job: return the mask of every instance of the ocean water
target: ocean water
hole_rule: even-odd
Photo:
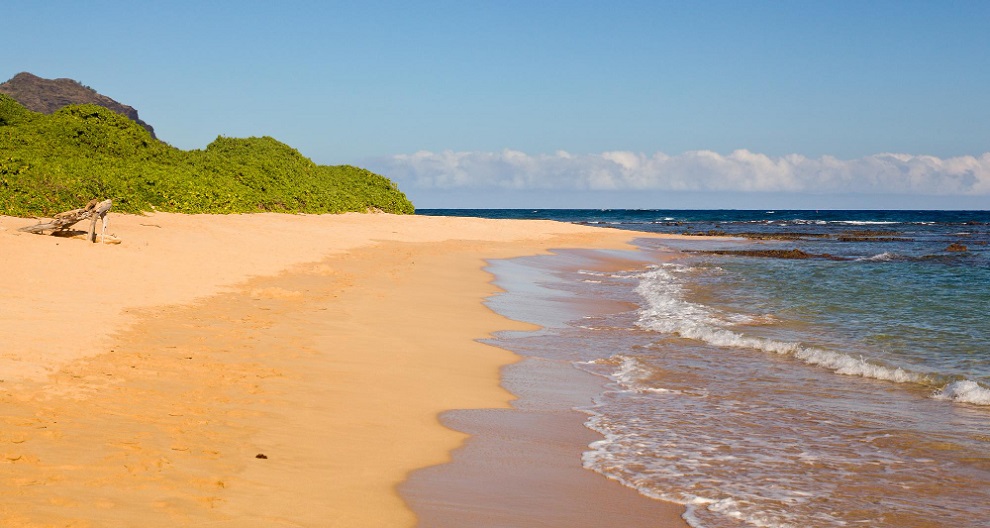
[[[594,257],[575,267],[573,259],[555,267],[552,255],[492,265],[493,272],[531,267],[542,291],[521,304],[501,303],[510,316],[539,320],[541,312],[534,296],[551,303],[549,291],[591,304],[628,307],[552,323],[540,335],[507,337],[528,343],[510,348],[567,361],[606,380],[605,389],[584,409],[588,427],[604,435],[584,452],[583,465],[651,497],[686,504],[686,519],[693,527],[990,526],[990,212],[900,211],[703,211],[425,210],[418,214],[549,219],[663,233],[723,234],[732,238],[699,236],[686,240],[638,240],[641,250],[619,271],[595,264]],[[616,254],[602,251],[598,262],[614,261]]]

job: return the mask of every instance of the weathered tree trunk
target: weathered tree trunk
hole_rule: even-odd
[[[107,220],[106,216],[108,211],[112,205],[112,201],[109,199],[99,203],[92,209],[90,229],[89,230],[87,239],[94,243],[96,242],[95,233],[95,227],[98,219],[102,221],[101,241],[105,243],[106,241],[106,234]]]
[[[56,214],[52,221],[22,228],[19,231],[40,234],[50,230],[53,234],[67,231],[75,224],[85,219],[92,218],[89,233],[88,240],[95,242],[95,227],[97,219],[103,220],[103,231],[102,235],[105,241],[105,233],[107,221],[106,216],[112,205],[112,200],[108,199],[101,202],[93,198],[84,208],[76,209]]]

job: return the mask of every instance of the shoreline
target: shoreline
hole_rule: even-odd
[[[485,341],[518,354],[523,359],[501,368],[502,386],[514,395],[509,408],[453,410],[441,414],[441,422],[448,427],[471,435],[462,446],[453,451],[451,462],[414,471],[398,490],[419,515],[422,528],[451,528],[471,525],[498,528],[561,526],[584,528],[619,526],[634,528],[689,528],[682,517],[684,506],[645,497],[636,490],[583,467],[582,456],[590,444],[605,438],[585,425],[589,415],[585,411],[607,387],[607,380],[576,368],[558,336],[585,318],[631,309],[624,303],[575,296],[566,290],[568,283],[557,278],[558,271],[619,271],[642,267],[656,261],[628,251],[562,250],[551,255],[524,257],[493,262],[487,267],[503,290],[485,303],[496,312],[512,319],[525,319],[540,325],[536,331],[502,332]],[[563,346],[554,353],[545,348]],[[548,339],[558,345],[546,345]]]
[[[499,368],[518,359],[512,353],[474,341],[495,331],[532,328],[494,314],[481,302],[497,290],[483,269],[485,259],[539,254],[555,247],[622,248],[640,234],[550,222],[379,215],[304,216],[271,214],[226,216],[157,214],[144,216],[113,215],[110,231],[124,241],[115,247],[15,232],[34,220],[0,217],[0,262],[10,273],[1,280],[0,331],[5,337],[0,363],[0,404],[4,409],[3,462],[10,470],[0,486],[13,503],[0,506],[0,517],[7,526],[103,526],[199,524],[242,526],[411,526],[416,520],[394,489],[410,471],[443,462],[466,436],[441,426],[437,414],[449,409],[506,407],[512,396],[499,386]]]

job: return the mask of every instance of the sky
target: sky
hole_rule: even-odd
[[[978,1],[600,1],[302,2],[70,1],[7,0],[3,9],[4,54],[0,60],[0,82],[24,70],[46,78],[70,77],[136,109],[162,140],[182,149],[203,149],[217,137],[273,136],[319,163],[361,165],[392,178],[419,208],[505,207],[752,208],[990,208],[990,2]]]

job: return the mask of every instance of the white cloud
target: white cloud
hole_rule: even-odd
[[[552,154],[528,154],[508,149],[500,152],[439,152],[421,151],[414,154],[402,154],[376,160],[375,168],[405,186],[427,189],[457,189],[480,188],[507,189],[725,191],[754,192],[849,193],[990,196],[990,153],[942,159],[930,156],[884,153],[848,160],[828,156],[810,158],[796,154],[775,157],[740,149],[726,155],[710,151],[692,151],[672,156],[660,152],[650,155],[626,151],[616,151],[585,155],[558,151]]]

